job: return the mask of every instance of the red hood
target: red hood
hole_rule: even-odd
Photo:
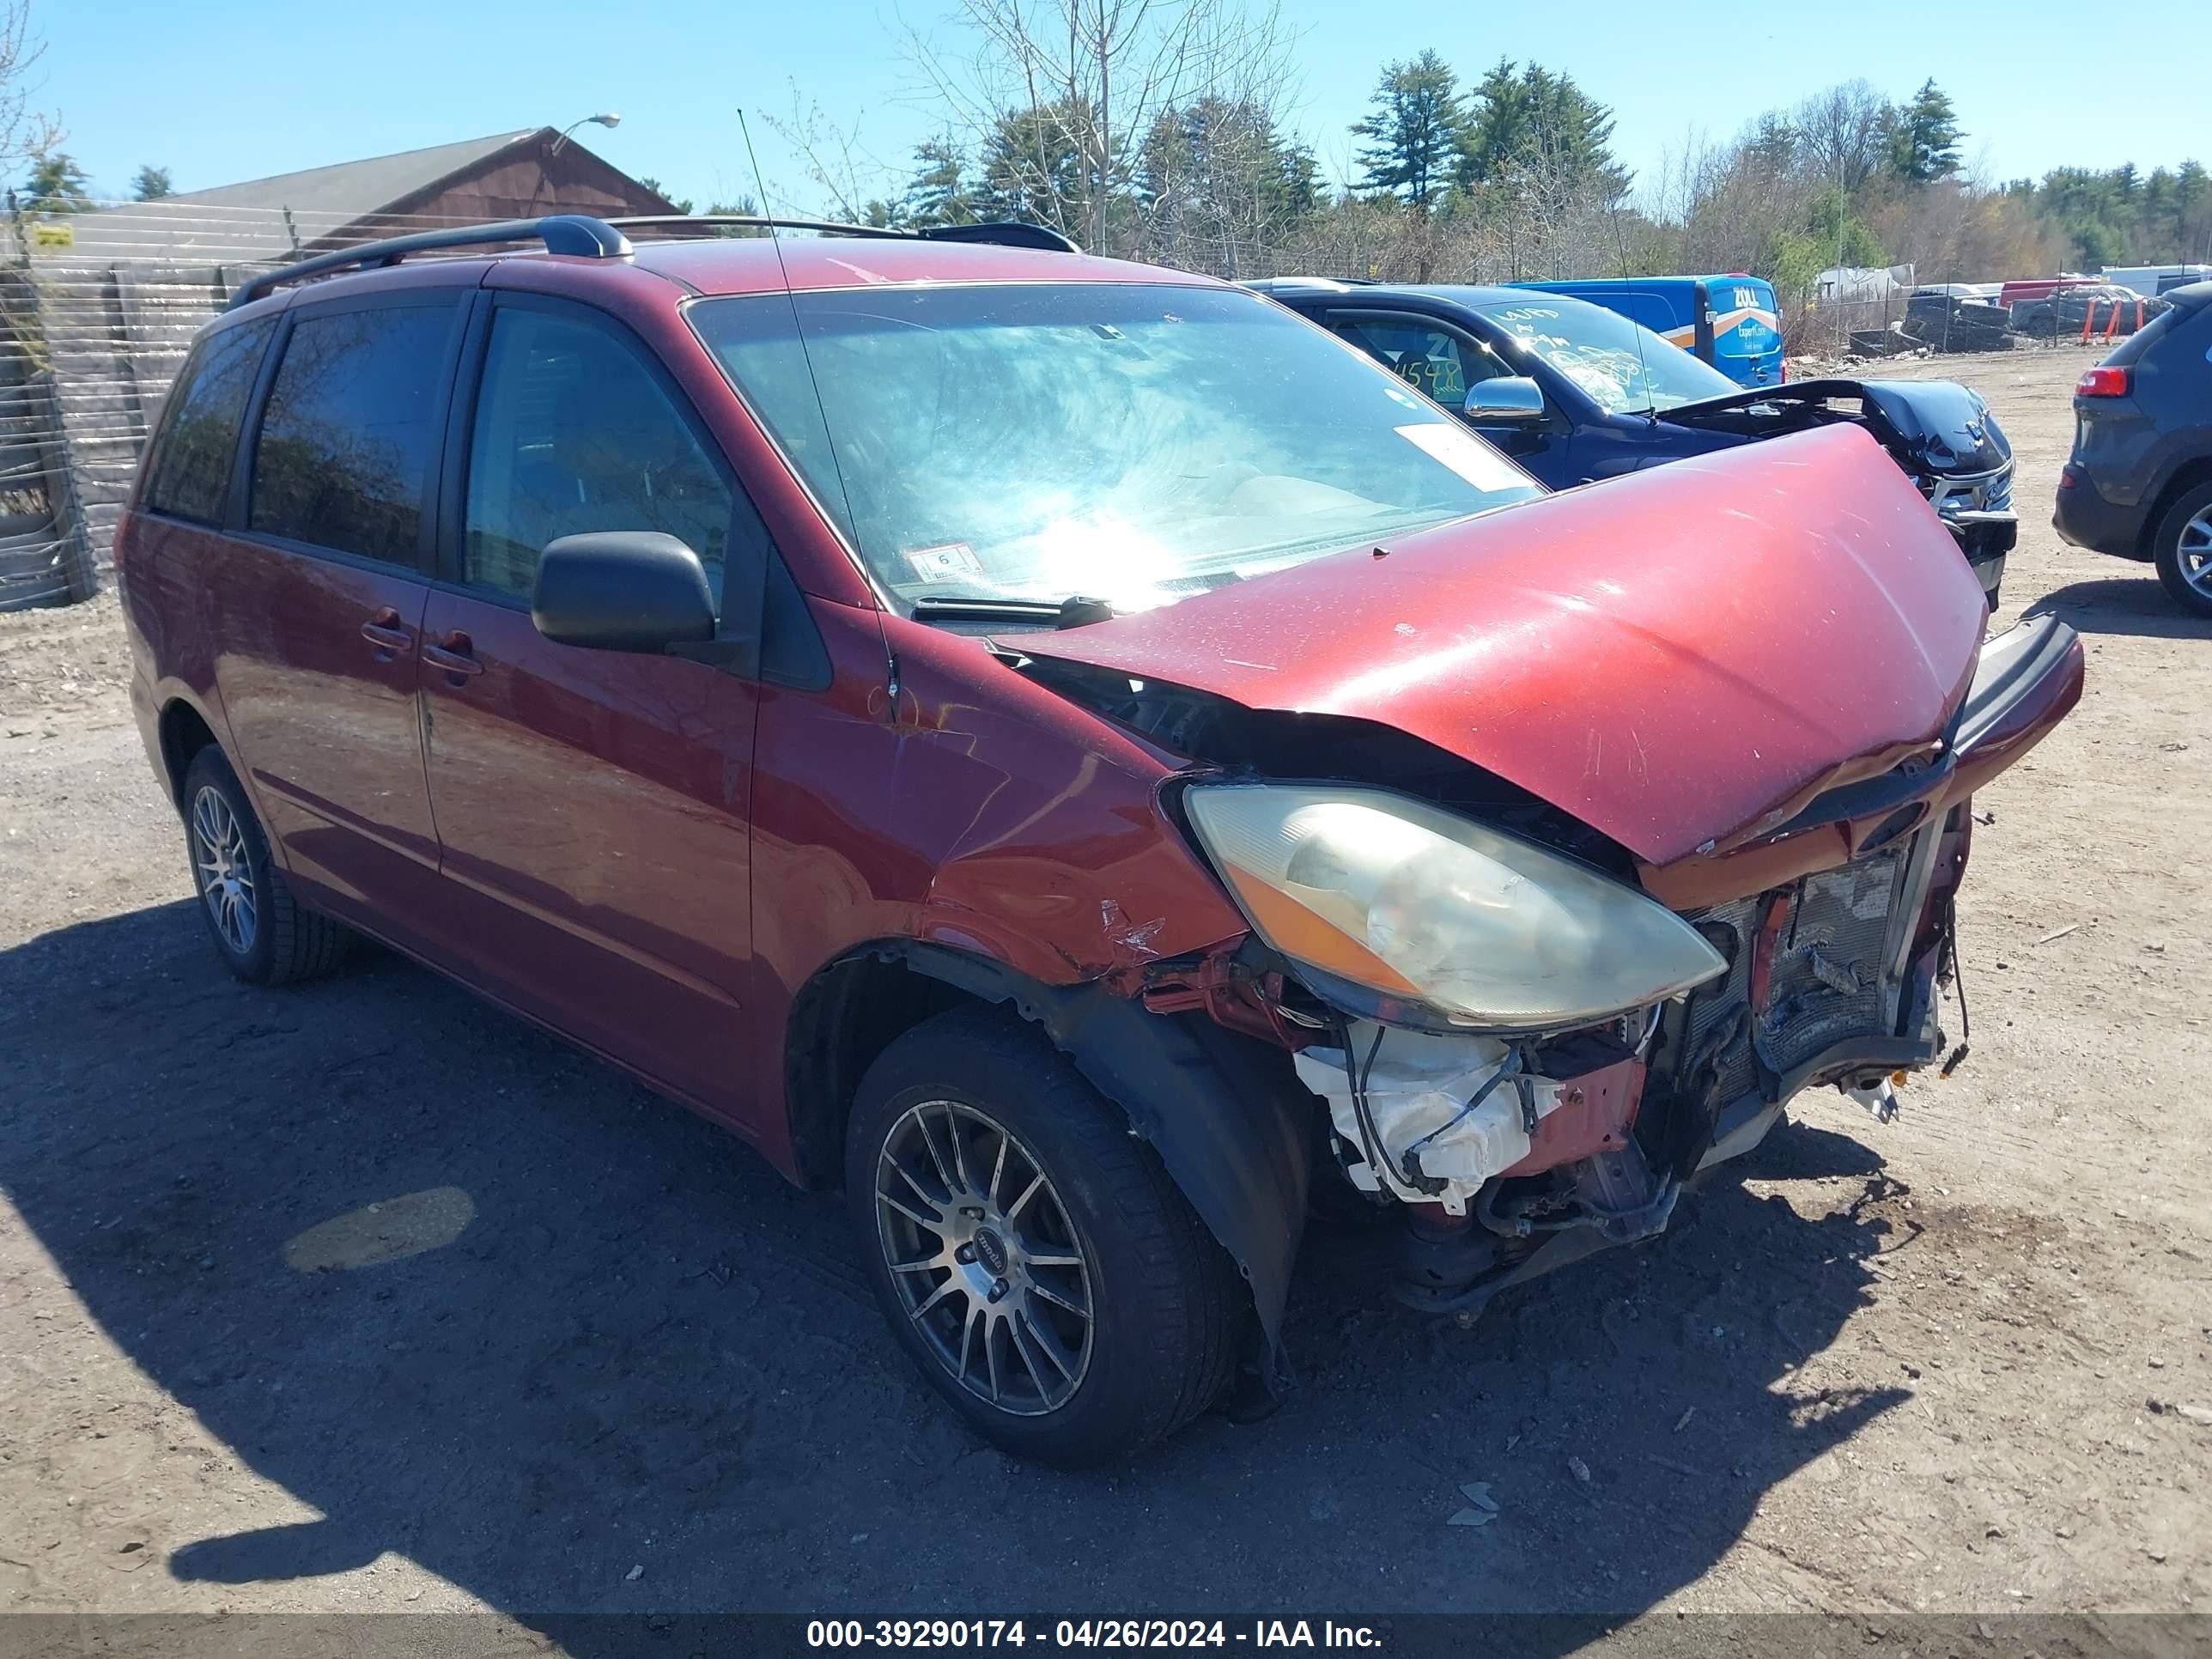
[[[1019,641],[1030,656],[1086,664],[1207,691],[1255,708],[1346,715],[1389,724],[1461,757],[1563,808],[1653,865],[1770,828],[1822,788],[1895,762],[1939,738],[1972,678],[1986,618],[1980,590],[1948,530],[1875,441],[1856,426],[1840,425],[1669,465],[1390,543],[1385,558],[1362,549],[1212,591],[1170,607]]]

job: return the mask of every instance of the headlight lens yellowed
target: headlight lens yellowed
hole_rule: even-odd
[[[1204,847],[1260,935],[1281,954],[1385,994],[1429,1004],[1457,1024],[1503,1030],[1542,1030],[1589,1021],[1677,994],[1725,971],[1725,959],[1680,918],[1625,884],[1541,847],[1394,793],[1323,785],[1203,784],[1185,793],[1185,807]]]

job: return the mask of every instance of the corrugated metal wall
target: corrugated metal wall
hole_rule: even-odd
[[[12,494],[0,491],[0,507],[14,509],[0,523],[0,610],[76,600],[94,592],[112,565],[114,526],[150,428],[197,330],[225,304],[233,272],[222,267],[78,261],[56,253],[20,264],[0,289],[0,317],[8,331],[0,366],[0,479],[18,485]]]
[[[222,308],[237,283],[307,252],[435,228],[564,211],[607,214],[665,212],[664,200],[574,144],[556,156],[544,145],[398,202],[352,214],[164,201],[98,204],[89,213],[0,219],[0,611],[89,598],[112,568],[114,526],[154,421],[198,329]]]

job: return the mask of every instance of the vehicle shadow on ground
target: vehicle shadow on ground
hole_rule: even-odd
[[[2058,617],[2083,634],[2130,635],[2151,638],[2212,639],[2212,621],[2188,615],[2166,594],[2151,565],[2135,566],[2140,575],[2087,580],[2069,584],[2041,597],[2023,614],[2022,621],[2049,614]]]
[[[0,955],[0,1034],[10,1055],[0,1182],[108,1338],[252,1470],[323,1518],[202,1536],[156,1513],[149,1547],[177,1579],[246,1586],[343,1572],[395,1551],[583,1652],[605,1644],[580,1613],[726,1609],[935,1616],[1008,1613],[1633,1612],[1701,1576],[1742,1534],[1765,1492],[1907,1396],[1900,1386],[1816,1387],[1796,1376],[1864,1303],[1870,1255],[1910,1245],[1879,1161],[1852,1139],[1796,1127],[1769,1145],[1764,1167],[1853,1201],[1822,1219],[1729,1187],[1687,1200],[1674,1232],[1514,1294],[1470,1331],[1414,1319],[1382,1297],[1387,1237],[1333,1227],[1310,1234],[1288,1328],[1302,1389],[1287,1409],[1256,1427],[1210,1417],[1131,1469],[1070,1476],[1012,1464],[956,1425],[881,1331],[834,1197],[797,1194],[733,1139],[409,964],[376,954],[337,981],[275,994],[234,986],[216,971],[188,902],[68,928]],[[1451,1526],[1472,1482],[1487,1482],[1494,1521]]]

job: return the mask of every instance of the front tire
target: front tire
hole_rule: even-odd
[[[2212,483],[2206,483],[2185,493],[2165,514],[2154,535],[2154,558],[2158,575],[2170,599],[2193,615],[2212,618]]]
[[[1243,1301],[1232,1266],[1122,1112],[1102,1097],[1039,1033],[1010,1017],[962,1011],[935,1017],[894,1041],[862,1079],[848,1134],[848,1201],[878,1297],[901,1343],[939,1392],[979,1433],[1011,1455],[1070,1468],[1121,1461],[1177,1430],[1219,1397],[1232,1374]]]
[[[331,971],[343,960],[353,937],[337,923],[300,907],[270,855],[270,846],[232,768],[219,749],[210,744],[197,752],[187,768],[181,797],[187,854],[201,914],[218,954],[234,975],[252,984],[272,986],[312,978]]]

